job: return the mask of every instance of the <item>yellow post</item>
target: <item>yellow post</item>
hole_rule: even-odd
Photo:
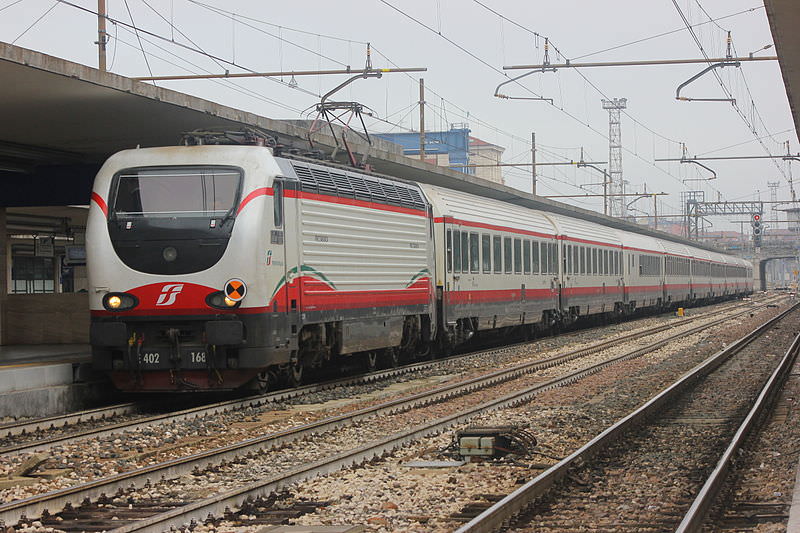
[[[680,317],[684,317],[685,315],[684,308],[680,307],[677,310],[677,316]]]

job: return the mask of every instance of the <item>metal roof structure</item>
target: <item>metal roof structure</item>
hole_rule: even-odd
[[[800,139],[800,100],[800,48],[800,4],[793,0],[764,0],[765,7],[785,86],[787,95],[794,121],[795,128]]]
[[[257,127],[276,137],[280,143],[303,149],[309,149],[308,129],[286,121],[272,119],[51,56],[5,43],[0,42],[0,99],[3,103],[3,119],[0,123],[0,207],[87,204],[92,180],[101,163],[117,150],[136,147],[177,145],[182,133],[197,129]],[[375,138],[372,146],[351,140],[350,147],[359,158],[366,156],[377,173],[454,189],[523,206],[595,222],[623,230],[708,249],[714,248],[587,210],[531,195],[512,188],[403,156],[393,144]],[[331,154],[337,144],[331,134],[321,131],[313,134],[314,147]],[[339,150],[338,162],[345,163],[345,151]]]

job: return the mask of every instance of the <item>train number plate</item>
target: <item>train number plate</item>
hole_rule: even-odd
[[[182,366],[189,368],[203,368],[207,366],[207,359],[208,355],[206,350],[201,348],[193,348],[191,349],[186,349],[182,350]]]
[[[141,360],[144,365],[157,366],[162,362],[162,357],[160,352],[156,351],[144,351],[141,356]]]

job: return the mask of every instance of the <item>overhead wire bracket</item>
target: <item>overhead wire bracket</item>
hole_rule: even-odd
[[[709,72],[719,68],[723,68],[731,66],[738,68],[742,65],[740,61],[730,61],[733,57],[732,52],[732,42],[731,33],[728,31],[727,40],[727,45],[726,60],[711,64],[700,72],[678,86],[676,90],[676,100],[682,101],[725,102],[735,104],[735,99],[731,98],[697,98],[681,96],[681,90],[688,85],[692,83]]]
[[[521,79],[535,73],[543,73],[548,71],[555,72],[558,70],[554,67],[550,67],[549,50],[549,39],[546,38],[544,48],[544,56],[542,65],[540,69],[533,70],[500,83],[495,89],[494,96],[498,98],[512,100],[546,101],[553,104],[554,100],[552,98],[540,97],[523,97],[511,96],[501,93],[500,92],[500,88],[510,83],[516,82]]]
[[[343,145],[348,154],[348,158],[353,166],[362,166],[366,165],[367,154],[361,163],[357,162],[354,155],[349,146],[346,137],[346,132],[351,131],[364,141],[371,146],[372,141],[363,118],[364,110],[368,110],[367,115],[372,115],[371,109],[358,102],[352,101],[327,101],[331,96],[358,79],[381,78],[383,74],[382,69],[373,69],[372,65],[370,44],[367,42],[366,59],[365,66],[363,71],[349,78],[322,96],[320,102],[314,106],[317,114],[308,131],[308,139],[313,149],[312,135],[327,125],[336,145],[333,156],[338,150]],[[360,122],[361,130],[351,128],[351,122],[355,117]],[[333,125],[338,125],[343,128],[341,136],[341,145]]]
[[[715,171],[707,166],[691,158],[688,158],[686,154],[686,147],[685,143],[681,143],[683,153],[679,163],[691,163],[701,167],[706,170],[710,172],[713,176],[706,178],[692,178],[682,179],[683,183],[701,181],[708,181],[712,180],[717,179],[717,175]]]

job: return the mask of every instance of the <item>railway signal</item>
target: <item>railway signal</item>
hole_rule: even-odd
[[[762,222],[762,215],[759,213],[753,213],[751,220],[751,224],[753,233],[754,247],[760,247],[761,243],[761,239],[763,231]]]

